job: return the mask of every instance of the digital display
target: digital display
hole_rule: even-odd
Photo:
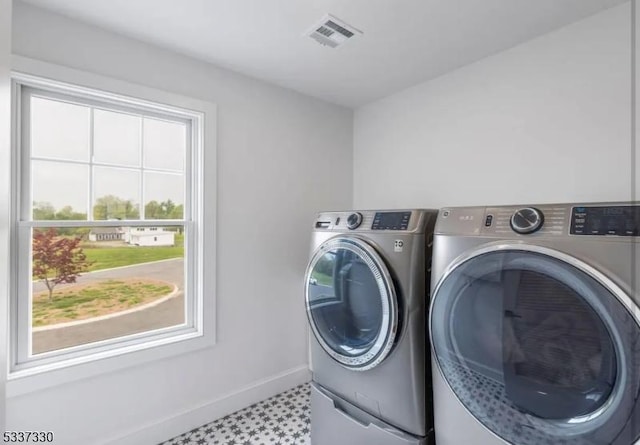
[[[372,230],[407,230],[411,214],[411,212],[376,212],[372,226]]]
[[[640,206],[610,206],[606,207],[574,207],[572,211],[571,226],[570,233],[574,235],[605,235],[628,236],[640,236]]]

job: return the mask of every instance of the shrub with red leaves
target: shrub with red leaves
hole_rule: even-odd
[[[32,277],[43,280],[49,291],[49,300],[52,300],[54,287],[62,283],[75,283],[78,276],[83,272],[87,270],[89,266],[82,248],[78,247],[81,242],[80,238],[59,237],[56,229],[50,227],[47,231],[34,229],[32,249]]]

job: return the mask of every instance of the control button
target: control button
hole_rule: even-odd
[[[347,227],[352,230],[357,228],[358,227],[359,227],[362,222],[362,214],[357,212],[349,215],[347,219]]]
[[[492,225],[493,215],[489,214],[486,218],[485,221],[485,225],[486,227],[490,227]]]
[[[542,226],[544,222],[544,215],[540,210],[532,207],[518,209],[511,217],[510,222],[511,227],[516,233],[523,234],[530,234],[539,230]]]

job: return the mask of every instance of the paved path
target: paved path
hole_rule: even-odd
[[[80,284],[84,284],[111,279],[128,278],[137,277],[155,279],[170,282],[178,286],[180,290],[183,290],[183,268],[184,260],[180,258],[111,269],[85,273],[78,277],[76,283],[72,284],[61,284],[55,287],[54,292],[69,286]],[[36,292],[46,290],[46,286],[42,281],[34,282],[33,291]]]
[[[38,353],[97,341],[180,324],[184,322],[184,278],[183,274],[184,262],[182,258],[102,271],[87,273],[78,278],[77,284],[84,284],[109,279],[137,277],[155,279],[173,283],[178,286],[179,291],[176,296],[156,306],[129,314],[100,321],[62,328],[43,331],[33,333],[33,353]],[[34,291],[45,290],[46,286],[42,283],[34,283]],[[70,285],[58,285],[57,290]]]

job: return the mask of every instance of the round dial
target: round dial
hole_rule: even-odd
[[[362,222],[362,214],[357,212],[349,215],[347,219],[347,227],[350,229],[354,229],[358,227],[359,227]]]
[[[532,207],[528,207],[519,209],[513,214],[510,221],[511,227],[514,231],[520,234],[530,234],[535,232],[541,228],[544,222],[544,215],[540,210]]]

